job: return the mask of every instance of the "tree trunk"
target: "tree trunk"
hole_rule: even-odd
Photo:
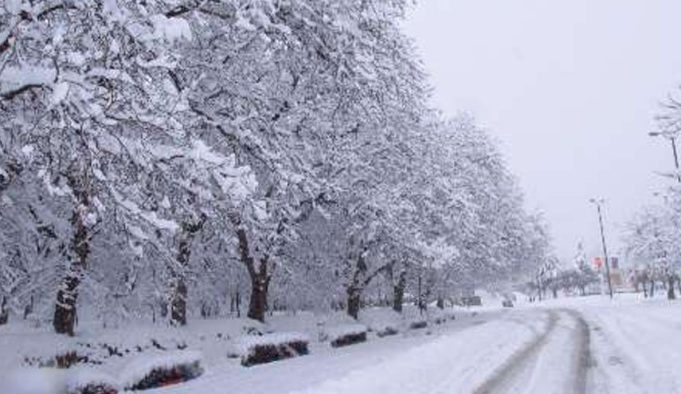
[[[188,290],[184,278],[178,277],[173,280],[170,306],[170,321],[172,326],[183,326],[187,324],[186,314]]]
[[[230,312],[232,315],[236,314],[236,317],[239,318],[241,317],[241,299],[240,292],[237,288],[230,298]]]
[[[73,336],[77,317],[77,301],[80,283],[87,267],[88,259],[90,251],[89,238],[89,233],[86,221],[89,204],[89,195],[81,189],[77,194],[79,198],[80,203],[75,209],[72,218],[72,223],[74,230],[74,234],[71,245],[70,262],[66,275],[63,279],[58,289],[53,322],[53,326],[56,333]]]
[[[256,272],[251,278],[251,295],[249,303],[249,310],[247,316],[252,319],[264,322],[266,313],[268,308],[267,295],[268,297],[269,277],[267,271],[267,259],[262,259],[260,266],[260,270]]]
[[[356,320],[358,320],[361,303],[361,292],[359,288],[355,286],[349,286],[347,289],[347,312],[349,316]]]
[[[9,311],[7,308],[7,299],[4,295],[2,298],[2,302],[0,304],[0,325],[5,325],[8,323],[9,319]]]
[[[238,216],[234,215],[229,218],[237,228],[236,233],[238,241],[238,251],[240,260],[245,266],[248,272],[251,284],[251,294],[247,316],[252,319],[264,322],[268,306],[267,300],[269,284],[271,279],[271,272],[269,272],[269,260],[267,254],[261,258],[257,267],[255,258],[251,255],[247,231],[241,226],[241,222]]]
[[[34,305],[34,299],[33,295],[31,295],[29,301],[29,303],[25,306],[23,314],[23,319],[25,320],[33,313]]]
[[[558,288],[552,288],[552,294],[554,299],[557,299],[558,298],[557,289]]]
[[[654,296],[655,285],[655,281],[651,280],[650,285],[650,297],[653,298]]]
[[[401,313],[403,309],[404,294],[406,286],[406,272],[402,271],[399,278],[397,282],[393,287],[393,310],[399,313]]]
[[[440,296],[437,299],[436,304],[437,308],[442,309],[440,310],[444,309],[444,298]]]
[[[674,279],[673,275],[669,275],[668,278],[668,282],[667,297],[669,300],[673,300],[676,298],[674,288]]]
[[[197,220],[187,220],[182,223],[177,257],[178,269],[172,270],[172,275],[170,303],[170,324],[176,326],[183,326],[187,324],[187,311],[188,289],[186,281],[186,271],[189,265],[190,259],[192,242],[195,237],[203,227],[207,218],[202,213]]]

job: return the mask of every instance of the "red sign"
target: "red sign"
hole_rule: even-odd
[[[596,269],[600,270],[603,265],[603,261],[601,257],[595,257],[593,263],[596,268]]]

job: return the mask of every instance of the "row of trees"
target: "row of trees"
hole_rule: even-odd
[[[216,316],[227,305],[239,312],[242,298],[248,299],[248,317],[264,321],[268,309],[344,308],[356,319],[365,300],[389,293],[395,310],[400,310],[406,294],[416,294],[421,304],[448,298],[459,285],[519,278],[545,259],[549,241],[540,218],[525,212],[516,182],[506,169],[494,142],[466,115],[447,120],[427,106],[428,86],[412,45],[399,29],[407,0],[300,1],[248,0],[125,0],[43,1],[11,0],[0,7],[0,316],[17,315],[51,321],[56,332],[73,335],[78,318],[99,318],[107,324],[123,319],[167,317],[174,325],[186,324],[188,315]]]
[[[580,241],[577,246],[577,251],[572,263],[572,267],[563,266],[555,256],[550,256],[541,264],[538,267],[534,274],[534,278],[526,284],[525,289],[534,299],[535,295],[538,301],[549,297],[549,293],[554,298],[558,298],[558,292],[561,291],[567,294],[577,294],[581,296],[586,296],[588,287],[598,281],[598,273],[592,269],[587,260],[583,245]]]
[[[666,190],[657,196],[661,198],[657,203],[646,206],[636,213],[627,225],[625,233],[625,242],[628,254],[638,262],[633,279],[637,287],[641,286],[646,293],[648,284],[651,297],[654,293],[656,283],[662,283],[667,292],[668,299],[676,299],[675,285],[681,293],[681,251],[679,247],[681,239],[681,179],[676,148],[676,142],[681,133],[681,100],[677,99],[674,94],[670,94],[666,101],[662,103],[660,112],[655,118],[659,131],[650,134],[670,140],[674,149],[673,153],[677,170],[661,173],[667,178],[674,181]]]

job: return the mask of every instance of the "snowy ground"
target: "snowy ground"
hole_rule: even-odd
[[[200,378],[184,384],[148,391],[155,394],[230,393],[258,394],[287,393],[303,394],[380,393],[438,394],[458,393],[681,393],[681,304],[660,299],[644,300],[635,295],[617,295],[614,301],[598,296],[582,298],[566,298],[507,309],[493,307],[481,308],[475,313],[458,309],[456,320],[422,330],[404,330],[399,335],[383,338],[371,336],[368,342],[334,350],[325,342],[312,341],[310,355],[288,360],[246,368],[222,356],[225,352],[205,349],[206,371]],[[310,330],[311,324],[306,319],[289,317],[278,324],[281,329]],[[205,327],[198,330],[205,334],[210,330]],[[374,320],[386,321],[374,314]]]

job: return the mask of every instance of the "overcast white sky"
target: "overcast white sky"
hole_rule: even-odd
[[[520,179],[529,207],[543,209],[550,224],[559,256],[571,260],[578,239],[584,239],[588,253],[596,253],[600,248],[595,210],[587,201],[592,195],[607,198],[606,230],[611,249],[620,249],[621,226],[639,206],[655,199],[652,193],[669,182],[653,172],[671,168],[673,162],[668,142],[648,137],[659,102],[681,82],[681,51],[677,45],[681,33],[681,0],[421,0],[405,24],[406,32],[415,39],[434,88],[434,105],[452,115],[461,110],[469,111],[500,140],[511,169]]]

